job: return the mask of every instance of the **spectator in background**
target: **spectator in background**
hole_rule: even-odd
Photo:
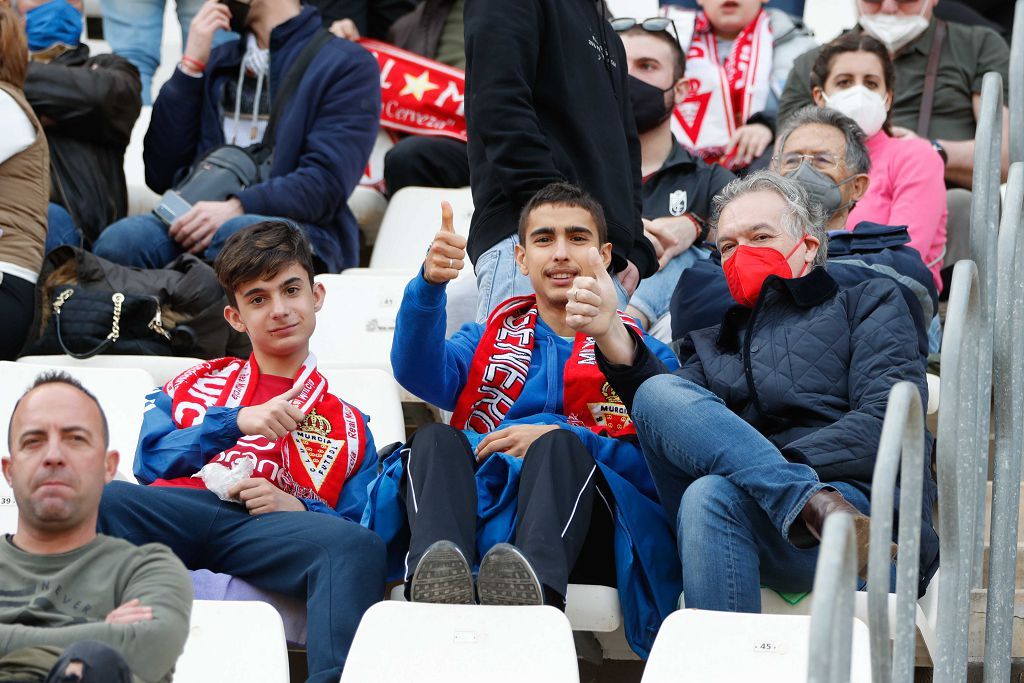
[[[96,532],[97,514],[104,485],[114,479],[120,455],[109,449],[109,433],[105,416],[95,397],[63,372],[40,375],[18,401],[10,418],[7,452],[2,459],[3,473],[17,500],[17,532],[0,540],[0,596],[0,680],[30,683],[77,681],[84,683],[119,683],[168,681],[188,635],[192,593],[191,581],[182,564],[166,546],[154,543],[140,547]]]
[[[23,92],[28,64],[28,46],[21,20],[14,10],[0,2],[0,121],[4,121],[4,130],[0,140],[0,317],[4,324],[4,333],[0,335],[0,360],[13,360],[23,345],[35,314],[35,286],[43,261],[50,179],[48,144],[42,127]]]
[[[932,14],[937,0],[914,0],[910,2],[857,0],[860,16],[859,25],[849,31],[854,35],[868,34],[882,42],[892,57],[896,88],[891,108],[892,133],[894,137],[920,137],[926,139],[946,161],[945,178],[947,184],[948,230],[945,264],[969,257],[970,189],[972,180],[976,125],[980,109],[980,93],[984,74],[992,70],[1003,77],[1004,99],[1008,96],[1008,47],[999,35],[987,28],[936,20]],[[801,107],[814,103],[810,73],[821,48],[815,48],[796,60],[781,99],[779,113],[781,123]],[[933,49],[940,49],[934,88],[927,89],[934,98],[930,107],[924,107],[929,59]],[[1003,109],[1003,181],[1008,170],[1008,109]]]
[[[971,25],[983,25],[999,33],[1009,46],[1011,41],[1016,2],[1004,0],[970,0],[966,2],[959,0],[940,0],[935,9],[935,16],[948,21]]]
[[[860,577],[866,580],[871,492],[876,453],[891,386],[900,381],[912,382],[926,405],[927,383],[911,317],[896,284],[887,278],[870,279],[842,290],[822,266],[827,238],[823,213],[797,183],[766,171],[731,183],[716,200],[717,235],[734,303],[719,325],[689,334],[679,353],[683,368],[672,374],[614,315],[615,293],[606,278],[576,278],[581,301],[566,304],[567,321],[575,330],[595,336],[599,366],[632,412],[642,450],[669,518],[675,521],[683,574],[685,608],[760,613],[762,585],[791,593],[811,590],[824,521],[839,510],[853,515]],[[924,459],[923,508],[899,513],[922,517],[919,588],[921,594],[938,566],[938,539],[930,520],[936,492],[928,456]]]
[[[942,289],[940,271],[945,250],[947,212],[945,199],[944,168],[941,158],[927,141],[914,137],[893,138],[890,111],[896,86],[892,62],[884,46],[870,35],[847,33],[821,48],[812,70],[811,78],[813,98],[818,106],[833,109],[855,120],[864,132],[871,165],[867,192],[851,208],[846,225],[851,228],[863,220],[879,224],[907,226],[911,239],[910,246],[916,249],[932,272],[937,288]]]
[[[418,136],[410,135],[403,138],[384,156],[384,178],[388,193],[392,195],[405,186],[420,186],[454,188],[471,184],[466,142],[442,136]],[[466,69],[463,12],[465,0],[422,0],[413,11],[396,21],[389,32],[388,41],[396,46],[459,69]]]
[[[354,41],[361,36],[378,39],[385,39],[392,25],[401,17],[412,11],[416,5],[416,0],[306,0],[317,8],[323,17],[324,25],[339,37]]]
[[[25,84],[25,95],[43,126],[49,146],[51,183],[46,253],[63,244],[91,244],[103,228],[127,215],[128,199],[124,168],[124,155],[141,108],[141,85],[137,69],[124,58],[114,55],[90,56],[89,46],[80,42],[82,11],[81,0],[72,0],[68,3],[36,0],[20,0],[16,8],[25,21],[30,43],[31,58]],[[49,21],[47,13],[52,11],[61,6],[65,22]]]
[[[640,187],[640,148],[629,95],[625,53],[616,32],[610,27],[604,3],[591,0],[536,0],[529,2],[508,2],[504,0],[474,0],[465,6],[466,108],[472,193],[475,207],[469,232],[468,253],[474,264],[478,287],[477,321],[483,323],[494,306],[508,299],[531,291],[530,280],[517,271],[514,259],[519,212],[536,192],[553,182],[568,181],[579,185],[602,205],[607,221],[609,240],[613,246],[612,267],[622,287],[620,303],[624,306],[640,279],[655,274],[658,265],[653,246],[643,234]]]
[[[677,39],[667,31],[671,20],[658,17],[639,22],[628,18],[613,19],[612,24],[623,41],[630,77],[630,94],[641,145],[642,198],[644,224],[659,256],[659,272],[640,283],[625,311],[658,338],[668,342],[669,332],[666,326],[654,327],[667,313],[672,293],[681,273],[700,259],[707,259],[709,252],[702,247],[713,196],[733,179],[733,174],[719,165],[710,165],[681,147],[671,132],[671,112],[686,97],[685,60]]]
[[[766,0],[698,0],[702,10],[697,17],[686,60],[689,93],[678,112],[682,143],[709,162],[716,162],[735,171],[767,167],[770,156],[769,147],[774,139],[779,98],[795,58],[816,44],[802,24],[781,10],[762,8]]]
[[[766,4],[770,9],[779,9],[795,17],[803,17],[805,0],[769,0]],[[660,5],[665,6],[677,6],[692,9],[699,9],[699,0],[660,0]]]
[[[124,218],[106,229],[95,244],[94,253],[111,261],[148,268],[163,267],[183,251],[199,254],[212,261],[231,233],[273,215],[300,223],[311,243],[319,269],[334,272],[357,264],[359,253],[358,225],[346,202],[362,174],[377,134],[380,106],[379,69],[370,53],[349,41],[333,38],[315,55],[282,112],[277,128],[270,179],[245,189],[224,201],[200,201],[168,227],[153,214]],[[155,105],[144,151],[147,184],[160,194],[175,185],[210,149],[229,143],[245,147],[263,140],[273,97],[298,55],[321,29],[318,11],[295,0],[253,0],[247,15],[244,36],[211,50],[213,35],[238,19],[223,3],[207,0],[194,20],[183,60],[163,89]]]
[[[112,52],[125,58],[135,66],[140,74],[142,103],[148,106],[152,103],[152,84],[153,76],[160,64],[163,39],[163,24],[166,0],[101,0],[104,37],[111,47]],[[181,29],[181,46],[187,46],[189,27],[195,15],[203,4],[203,0],[174,0],[176,13]],[[218,43],[231,38],[227,34],[217,36]],[[246,3],[234,0],[230,4],[235,7]],[[80,6],[82,0],[71,0]],[[55,0],[59,4],[63,0]]]
[[[384,548],[379,538],[358,524],[365,506],[367,484],[376,476],[376,450],[365,416],[332,393],[308,348],[325,292],[323,285],[314,282],[310,249],[299,229],[280,221],[260,224],[233,235],[217,260],[216,272],[230,302],[223,314],[235,331],[248,333],[254,350],[249,359],[223,358],[196,365],[149,395],[134,464],[135,476],[148,487],[111,481],[103,494],[98,527],[102,532],[140,544],[157,540],[167,543],[190,569],[204,569],[237,576],[262,589],[306,601],[308,682],[337,683],[358,622],[367,608],[382,598],[384,589]]]

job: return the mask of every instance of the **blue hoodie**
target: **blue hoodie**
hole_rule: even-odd
[[[662,620],[675,609],[681,589],[681,573],[673,532],[663,513],[642,452],[634,439],[601,437],[586,428],[569,425],[563,413],[563,369],[572,352],[572,342],[560,337],[538,317],[531,363],[522,392],[509,411],[501,428],[519,424],[553,424],[576,433],[597,462],[615,498],[615,559],[619,593],[624,614],[627,638],[636,652],[646,658]],[[397,318],[391,357],[395,377],[406,390],[443,409],[452,412],[467,380],[474,353],[485,327],[469,322],[446,341],[445,287],[428,284],[420,273],[407,285]],[[482,463],[477,471],[478,519],[478,557],[496,543],[510,541],[514,537],[517,490],[521,459],[497,453]],[[389,545],[390,574],[395,580],[403,577],[407,535],[406,517],[399,493],[403,465],[398,450],[385,461],[383,474],[371,485],[364,524],[381,535]],[[669,347],[645,335],[645,343],[668,367],[679,367]],[[466,435],[473,447],[486,435],[467,431]]]
[[[310,240],[314,253],[332,273],[358,264],[359,251],[358,225],[346,202],[361,177],[377,135],[381,100],[377,61],[361,46],[337,37],[326,44],[312,60],[282,113],[277,128],[271,179],[244,190],[237,196],[247,214],[288,218],[301,223]],[[161,194],[181,180],[196,161],[214,148],[224,144],[222,94],[227,81],[237,79],[246,41],[232,40],[212,50],[203,78],[194,78],[177,69],[161,90],[153,108],[151,123],[144,140],[144,157],[147,186]],[[270,37],[270,94],[277,93],[296,56],[320,28],[321,17],[313,7],[304,5],[300,14],[272,29]]]

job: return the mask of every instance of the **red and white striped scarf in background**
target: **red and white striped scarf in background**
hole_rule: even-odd
[[[725,150],[736,129],[744,125],[749,117],[765,108],[770,91],[770,79],[772,67],[773,41],[768,14],[762,8],[755,19],[738,34],[725,61],[721,64],[715,36],[704,12],[698,13],[686,61],[686,75],[689,85],[689,96],[675,109],[672,128],[680,142],[710,163],[718,163],[732,169],[732,155],[725,157]]]
[[[329,393],[327,381],[317,370],[315,357],[311,353],[298,372],[294,385],[302,385],[302,391],[291,402],[307,416],[300,426],[286,436],[273,442],[262,436],[244,436],[231,448],[211,459],[230,468],[234,461],[252,457],[256,463],[252,477],[266,478],[284,491],[298,498],[316,499],[334,508],[347,478],[357,471],[365,456],[366,428],[360,412]],[[181,429],[201,424],[209,407],[248,407],[259,381],[260,371],[254,355],[246,361],[235,358],[223,358],[202,363],[182,373],[165,385],[164,390],[172,400],[174,422]]]
[[[538,312],[535,295],[511,298],[497,307],[491,314],[472,361],[467,381],[459,397],[451,422],[452,427],[488,434],[498,428],[523,390],[531,362]],[[597,365],[594,339],[578,333],[574,340],[572,354],[566,363],[563,374],[563,413],[571,424],[588,428],[600,435],[619,437],[636,434],[635,429],[626,408]],[[640,334],[641,330],[632,319],[619,312],[622,321]]]

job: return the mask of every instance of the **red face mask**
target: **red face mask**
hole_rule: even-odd
[[[775,275],[787,279],[793,277],[788,260],[796,251],[803,242],[802,237],[795,247],[786,255],[775,249],[768,247],[754,247],[747,245],[738,245],[731,256],[723,262],[723,268],[731,295],[739,304],[749,307],[754,307],[764,282],[769,275]],[[807,267],[806,262],[796,278],[802,276]]]

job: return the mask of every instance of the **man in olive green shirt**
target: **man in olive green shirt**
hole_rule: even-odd
[[[951,265],[961,258],[969,258],[969,240],[970,194],[964,190],[972,187],[976,127],[980,111],[980,94],[984,75],[991,70],[1002,75],[1005,102],[1008,96],[1009,49],[1002,37],[990,28],[947,22],[938,65],[933,107],[927,130],[919,136],[930,140],[946,162],[947,202],[949,207],[947,248],[945,264]],[[939,0],[916,0],[909,2],[857,0],[861,23],[851,31],[866,32],[882,41],[889,48],[895,71],[894,98],[891,110],[895,136],[916,136],[929,55],[935,40],[937,23],[932,11]],[[779,124],[802,107],[813,103],[809,74],[820,49],[815,48],[796,59],[779,104]],[[1009,164],[1009,110],[1003,106],[1002,179],[1006,180]]]
[[[31,683],[79,679],[82,683],[145,682],[169,681],[188,634],[192,594],[191,582],[183,565],[166,546],[154,544],[137,547],[125,541],[96,534],[96,519],[103,488],[115,475],[119,453],[108,450],[109,436],[105,417],[96,399],[72,378],[59,372],[41,375],[15,406],[8,430],[8,454],[2,457],[3,475],[12,488],[18,508],[17,532],[0,539],[0,682]]]

